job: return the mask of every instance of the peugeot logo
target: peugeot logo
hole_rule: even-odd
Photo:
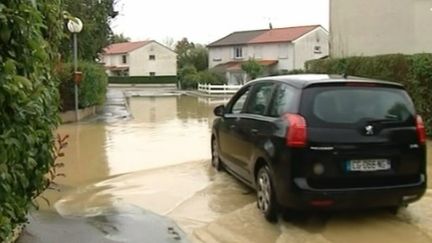
[[[374,135],[374,127],[371,125],[367,125],[365,128],[365,134],[368,135]]]

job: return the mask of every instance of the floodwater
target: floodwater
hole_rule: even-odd
[[[428,191],[423,199],[394,215],[384,211],[349,212],[320,215],[299,215],[287,221],[280,219],[278,224],[268,224],[259,213],[255,205],[255,193],[226,173],[217,173],[210,167],[210,134],[213,117],[212,108],[224,101],[184,96],[130,98],[128,105],[134,119],[112,122],[87,122],[62,125],[58,132],[69,135],[69,145],[64,151],[66,155],[61,161],[66,165],[61,172],[66,174],[66,178],[57,178],[60,192],[48,191],[43,195],[51,201],[51,206],[39,202],[43,210],[55,212],[66,218],[75,216],[100,217],[106,208],[112,207],[126,209],[130,208],[142,208],[174,220],[193,242],[333,242],[337,243],[354,242],[432,242],[432,191]],[[429,162],[432,163],[432,146],[429,142]],[[135,229],[135,234],[139,234],[139,229]]]

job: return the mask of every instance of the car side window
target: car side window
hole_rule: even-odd
[[[235,114],[241,113],[241,111],[242,111],[247,98],[249,93],[250,88],[246,88],[248,89],[236,99],[233,103],[231,107],[231,109],[230,113]]]
[[[274,85],[273,83],[264,83],[260,84],[257,84],[251,94],[247,107],[246,112],[252,114],[265,115],[265,113],[271,99],[273,89]]]
[[[270,109],[269,115],[273,117],[279,117],[285,113],[288,112],[293,112],[295,104],[295,89],[290,86],[285,84],[281,84],[276,91],[274,96],[272,105]]]

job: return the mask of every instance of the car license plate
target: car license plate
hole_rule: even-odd
[[[388,170],[391,168],[391,164],[389,160],[387,159],[362,159],[360,160],[351,160],[347,162],[347,170],[350,171],[375,171]]]

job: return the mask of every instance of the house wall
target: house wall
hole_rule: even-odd
[[[230,61],[239,60],[243,60],[241,59],[234,59],[233,56],[233,50],[234,46],[223,46],[221,47],[210,47],[209,50],[209,68],[211,68],[219,64],[225,63]],[[244,50],[245,51],[246,47],[245,45],[242,46]],[[245,53],[243,51],[243,55],[247,54],[247,49]]]
[[[162,45],[156,42],[152,42],[148,44],[129,53],[129,76],[150,76],[150,72],[154,72],[156,76],[173,75],[177,75],[176,53]],[[149,60],[149,55],[155,55],[155,60]]]
[[[234,46],[218,47],[209,47],[209,67],[211,68],[217,65],[232,61],[245,61],[251,58],[258,60],[278,60],[278,65],[277,63],[276,69],[282,69],[291,70],[293,67],[293,45],[290,43],[273,43],[269,44],[259,44],[243,45],[243,58],[241,59],[234,58]]]
[[[125,67],[129,66],[129,54],[125,53],[125,54],[104,55],[102,60],[105,66],[110,66]],[[106,69],[106,73],[110,76],[117,75],[114,73],[108,69]],[[123,63],[123,55],[126,55],[126,64]]]
[[[358,0],[330,0],[330,16],[331,56],[336,57],[343,57],[357,55],[374,55],[395,53],[414,54],[412,53],[432,52],[432,33],[430,25],[432,22],[432,14],[431,10],[432,4],[431,0],[376,0],[372,1]]]
[[[303,36],[294,41],[294,52],[293,56],[295,57],[293,65],[295,69],[304,69],[305,62],[309,60],[316,59],[329,55],[329,39],[328,32],[322,28],[318,28]],[[320,47],[320,52],[314,50],[315,47]]]

